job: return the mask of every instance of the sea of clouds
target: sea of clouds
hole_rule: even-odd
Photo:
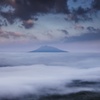
[[[100,82],[100,66],[99,68],[100,62],[100,54],[95,53],[93,54],[70,53],[26,53],[21,54],[19,53],[1,53],[0,56],[0,65],[1,63],[2,67],[0,67],[0,97],[5,97],[14,96],[14,97],[23,95],[28,94],[36,94],[41,95],[50,94],[54,94],[58,93],[61,94],[65,94],[74,92],[85,91],[100,91],[100,89],[98,85],[94,87],[95,86],[79,87],[74,87],[76,86],[69,87],[70,84],[75,80],[79,80],[93,82]],[[5,66],[4,65],[3,67],[4,63],[6,63]],[[8,63],[8,67],[7,65]]]

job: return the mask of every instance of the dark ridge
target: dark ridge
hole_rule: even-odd
[[[8,97],[9,98],[5,97],[0,99],[1,100],[100,100],[100,93],[87,91],[82,91],[80,92],[74,93],[61,95],[59,94],[51,95],[41,96],[39,97],[34,95],[30,95],[19,97],[14,98]]]
[[[72,83],[69,84],[68,87],[91,87],[98,86],[99,87],[100,86],[100,82],[88,81],[75,80],[73,80]]]
[[[40,100],[100,100],[100,93],[93,92],[85,91],[81,91],[83,92],[73,93],[65,95],[55,95],[45,96],[39,99]]]

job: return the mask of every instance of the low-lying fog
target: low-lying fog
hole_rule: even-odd
[[[57,93],[64,94],[81,91],[100,91],[100,84],[98,85],[92,86],[80,86],[78,87],[74,86],[70,86],[70,85],[73,81],[78,80],[89,82],[100,82],[100,54],[94,53],[95,54],[89,53],[83,53],[85,54],[77,53],[22,53],[24,54],[16,53],[1,53],[0,56],[0,97],[11,96],[18,96],[26,94],[35,94],[42,95],[47,93],[48,94],[53,94]]]

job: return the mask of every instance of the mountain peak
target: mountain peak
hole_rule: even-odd
[[[42,46],[37,49],[33,51],[30,52],[66,52],[68,51],[64,51],[59,49],[55,47],[44,45],[46,46]]]

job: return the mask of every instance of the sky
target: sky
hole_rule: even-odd
[[[5,0],[5,2],[0,2],[0,51],[30,51],[44,45],[48,45],[57,47],[64,50],[76,52],[99,52],[100,50],[100,5],[99,0],[53,0],[49,1],[41,0],[34,1],[28,0],[22,0],[22,2],[19,2],[19,0],[8,0],[10,1]],[[34,4],[35,3],[38,5],[34,6]],[[58,5],[61,4],[60,6]]]

